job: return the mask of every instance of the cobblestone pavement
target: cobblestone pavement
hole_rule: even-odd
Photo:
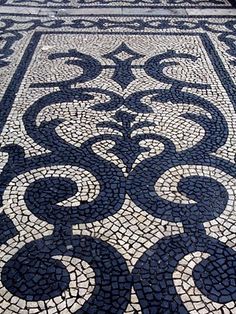
[[[22,5],[34,7],[70,7],[75,8],[82,7],[80,8],[87,7],[122,7],[126,6],[131,7],[231,7],[233,1],[225,0],[128,0],[124,1],[106,0],[50,0],[52,1],[44,0],[31,0],[0,0],[2,5],[22,6]]]
[[[39,1],[10,0],[1,2],[0,12],[9,10],[8,14],[0,13],[0,143],[0,206],[0,313],[34,314],[71,314],[236,314],[236,308],[236,139],[236,22],[231,4],[227,0],[193,1],[97,1]],[[196,6],[231,8],[231,16],[144,16],[141,10],[138,15],[79,15],[76,9],[74,15],[57,15],[50,7],[63,8],[77,6],[119,6],[127,4],[134,7],[143,6]],[[16,6],[50,9],[41,15],[15,14]]]

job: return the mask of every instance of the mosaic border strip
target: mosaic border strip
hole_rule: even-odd
[[[127,8],[152,9],[150,8],[157,9],[171,9],[171,8],[175,9],[179,8],[185,9],[183,8],[213,9],[215,8],[228,9],[236,6],[235,0],[221,0],[223,1],[228,1],[224,3],[216,3],[220,0],[211,0],[214,2],[209,5],[205,3],[203,4],[201,3],[205,1],[201,1],[195,4],[190,2],[185,4],[181,3],[174,4],[174,3],[169,4],[163,3],[154,3],[146,2],[139,4],[140,3],[135,3],[131,0],[132,4],[125,4],[121,3],[117,4],[111,3],[112,4],[102,2],[97,4],[95,3],[88,4],[90,3],[74,4],[76,3],[69,4],[69,1],[64,1],[62,6],[56,0],[54,4],[46,4],[48,3],[41,4],[37,4],[37,0],[35,4],[32,4],[32,1],[28,3],[24,2],[12,4],[14,3],[8,3],[8,0],[2,0],[0,3],[1,6],[15,7],[44,8],[58,9],[89,8]],[[48,2],[50,1],[45,1]],[[110,1],[113,2],[115,1]]]

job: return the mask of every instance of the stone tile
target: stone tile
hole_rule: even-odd
[[[187,8],[186,11],[188,15],[210,16],[217,16],[217,15],[221,16],[225,15],[226,16],[236,16],[236,9],[219,9],[215,8],[209,9],[202,9],[196,8],[198,9]]]
[[[141,9],[128,8],[124,8],[122,12],[123,12],[124,16],[125,14],[130,15],[128,14],[135,15],[149,15],[153,16],[158,15],[179,15],[187,15],[187,13],[186,9],[179,9],[161,8],[157,8],[159,9],[153,8],[145,9],[139,10]]]

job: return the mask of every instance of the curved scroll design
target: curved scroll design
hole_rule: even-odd
[[[72,84],[81,83],[92,80],[101,74],[102,68],[101,64],[96,59],[89,55],[84,54],[74,49],[72,49],[65,53],[56,53],[49,55],[48,59],[50,60],[63,59],[67,59],[64,64],[76,66],[77,67],[82,68],[82,73],[80,76],[70,80],[67,80],[59,82],[38,83],[34,83],[30,86],[36,88],[39,87],[51,87],[60,85],[62,87],[67,88],[65,87],[70,88]]]
[[[205,259],[195,266],[193,272],[193,279],[197,288],[211,301],[223,304],[236,301],[235,288],[236,290],[235,277],[235,272],[236,254],[234,250],[226,246],[222,243],[201,233],[189,234],[185,233],[183,234],[169,237],[161,240],[152,247],[141,257],[132,273],[135,279],[134,286],[140,301],[142,309],[152,311],[155,309],[157,313],[189,313],[181,299],[175,286],[173,276],[179,262],[190,253],[199,252],[208,253],[209,257]],[[224,272],[220,266],[219,265],[224,265]],[[151,271],[155,268],[155,272]]]
[[[73,288],[77,291],[73,299],[74,313],[96,313],[100,311],[117,311],[117,298],[119,298],[120,307],[117,313],[123,313],[128,303],[131,283],[130,275],[123,257],[112,247],[108,244],[100,240],[87,237],[65,237],[58,235],[55,235],[34,241],[27,244],[14,255],[4,266],[2,272],[2,283],[13,295],[30,303],[28,307],[33,303],[37,301],[45,301],[46,306],[50,309],[50,305],[47,301],[64,294],[69,296],[74,291],[70,285],[70,278],[71,272],[69,272],[60,256],[65,256],[70,257],[68,264],[72,258],[76,258],[86,262],[92,269],[94,273],[94,287],[88,300],[81,306],[77,301],[80,297],[79,291],[80,284]]]
[[[181,90],[182,88],[186,86],[194,88],[201,88],[205,89],[211,87],[207,84],[195,83],[185,82],[181,80],[168,77],[167,75],[163,73],[163,70],[168,66],[178,65],[180,63],[176,61],[163,61],[166,59],[172,58],[188,59],[194,62],[198,59],[197,57],[192,55],[193,54],[181,53],[177,53],[173,50],[171,50],[167,52],[166,53],[155,56],[151,58],[145,63],[144,67],[145,71],[149,76],[154,78],[160,81],[168,84],[172,84],[171,89],[177,89]]]
[[[49,60],[63,59],[65,63],[79,68],[79,76],[58,82],[34,83],[30,88],[55,88],[39,98],[25,111],[22,119],[27,136],[42,149],[43,153],[30,156],[26,155],[23,147],[14,144],[1,148],[9,156],[0,178],[0,203],[7,207],[4,192],[9,189],[16,198],[5,215],[15,223],[19,220],[24,227],[17,227],[11,236],[3,238],[9,253],[2,262],[1,287],[29,308],[42,301],[48,310],[57,297],[65,304],[71,303],[70,313],[124,313],[130,300],[132,285],[137,293],[143,313],[188,313],[188,309],[175,285],[174,275],[179,264],[187,256],[199,252],[208,257],[194,264],[191,275],[200,295],[222,306],[236,301],[235,267],[236,252],[225,244],[207,235],[204,224],[221,216],[227,208],[230,196],[227,186],[216,177],[196,171],[180,177],[175,183],[177,199],[161,195],[155,186],[171,168],[182,167],[190,170],[194,167],[210,167],[236,178],[236,165],[217,156],[217,152],[227,141],[229,132],[226,119],[221,111],[212,101],[189,92],[191,88],[206,92],[212,87],[207,84],[190,82],[186,79],[171,78],[165,68],[179,66],[179,60],[195,62],[198,57],[191,54],[181,53],[171,50],[143,60],[145,56],[123,43],[101,57],[104,62],[75,49],[51,54]],[[93,224],[115,214],[122,208],[127,196],[138,207],[152,216],[183,227],[184,233],[163,238],[145,251],[132,270],[128,269],[125,259],[115,248],[99,239],[86,236],[73,236],[73,226],[88,226],[92,228]],[[95,123],[90,135],[78,145],[73,145],[60,135],[60,129],[66,121],[62,113],[39,122],[39,117],[47,109],[59,110],[61,104],[72,105],[77,116],[86,110],[95,113],[102,113],[104,119]],[[178,150],[173,139],[155,131],[158,121],[149,119],[152,114],[158,114],[161,106],[174,109],[181,105],[182,111],[177,115],[181,120],[197,127],[202,136],[189,147]],[[156,81],[168,86],[164,89],[154,88],[126,93],[126,89],[135,82],[138,69]],[[92,198],[77,197],[82,193],[77,181],[82,172],[94,180],[95,191]],[[113,81],[117,91],[92,86],[93,81],[102,75],[104,71],[110,73],[109,79]],[[120,167],[104,155],[96,153],[94,147],[105,141],[109,143],[106,153],[114,156],[126,167]],[[87,265],[81,272],[91,270],[92,288],[87,290],[86,285],[80,287],[80,264]],[[12,182],[27,174],[31,179],[25,187],[22,183],[20,196],[11,191]],[[77,176],[58,173],[55,169],[64,166],[78,172]],[[160,144],[162,149],[154,149],[150,155],[151,147],[145,144],[149,139],[153,146]],[[16,204],[19,200],[25,213],[21,218]],[[48,169],[49,175],[36,175],[43,169]],[[84,289],[83,299],[79,293],[80,289]],[[50,226],[50,235],[45,230],[46,226]],[[90,186],[83,192],[89,194]],[[85,184],[81,177],[80,184]]]

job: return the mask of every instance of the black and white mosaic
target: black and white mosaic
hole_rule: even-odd
[[[225,17],[217,18],[92,17],[36,18],[3,15],[1,19],[2,42],[1,59],[1,116],[0,191],[1,211],[0,234],[0,313],[40,313],[142,313],[146,314],[157,313],[236,313],[236,217],[235,213],[236,185],[235,143],[236,127],[236,75],[236,21]]]
[[[175,8],[188,7],[204,8],[207,7],[211,8],[216,7],[216,8],[231,7],[235,0],[127,0],[123,1],[111,0],[30,0],[0,0],[0,5],[7,6],[11,6],[42,7],[67,8],[84,8],[117,7],[127,7],[140,8],[144,7],[155,8],[166,8],[171,7]]]

